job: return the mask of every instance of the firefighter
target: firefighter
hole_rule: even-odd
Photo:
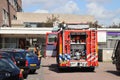
[[[41,60],[41,56],[42,58],[39,47],[36,45],[35,45],[34,49],[34,53],[37,55],[39,60]]]

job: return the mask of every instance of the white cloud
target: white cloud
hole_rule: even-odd
[[[113,12],[106,10],[103,6],[96,3],[89,3],[88,5],[87,3],[88,13],[92,15],[93,15],[97,18],[102,19],[106,19],[114,17],[114,16]]]
[[[113,1],[111,0],[86,0],[89,2],[100,3],[107,3]]]
[[[119,20],[118,17],[120,13],[120,9],[114,10],[115,11],[111,10],[113,11],[107,10],[104,6],[104,5],[94,2],[91,2],[86,5],[88,14],[95,16],[95,17],[99,22],[100,24],[104,24],[108,26],[109,25],[110,25],[114,22],[115,23],[116,21],[116,23],[120,22],[120,18]],[[96,1],[94,0],[89,0],[92,1]],[[107,0],[107,1],[108,1],[109,0]]]
[[[73,1],[70,1],[64,5],[57,8],[53,10],[53,12],[58,13],[68,13],[73,14],[71,13],[77,14],[75,13],[79,14],[80,10],[77,4]]]
[[[31,8],[33,12],[46,13],[66,13],[75,14],[79,14],[80,12],[80,7],[78,6],[81,6],[77,4],[80,4],[75,2],[78,1],[76,2],[80,1],[79,2],[82,0],[22,0],[23,2],[23,8],[27,10],[29,8],[30,10]],[[87,10],[84,11],[86,11],[88,15],[92,15],[96,17],[95,18],[100,22],[98,23],[105,24],[107,23],[108,24],[115,22],[119,22],[118,15],[120,18],[119,13],[120,15],[120,9],[117,9],[113,11],[111,11],[105,8],[105,5],[113,1],[111,0],[84,0],[87,1],[86,6]],[[81,13],[82,15],[82,12]]]
[[[33,6],[34,7],[36,8],[35,5],[36,7],[37,5],[37,10],[35,10],[33,11],[38,13],[38,12],[42,13],[40,12],[45,13],[49,13],[47,12],[56,13],[67,13],[71,14],[74,13],[74,14],[78,13],[79,15],[80,10],[76,2],[75,1],[77,0],[63,0],[65,1],[61,0],[23,0],[23,4],[24,8]]]
[[[39,9],[33,12],[36,13],[49,13],[49,11],[47,10],[43,10]]]
[[[58,6],[59,6],[64,4],[70,0],[63,0],[65,1],[61,0],[22,0],[23,2],[23,7],[27,7],[36,6],[38,7],[39,6],[45,9],[55,8],[53,7]]]

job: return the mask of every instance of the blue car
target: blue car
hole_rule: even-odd
[[[38,68],[39,70],[40,66],[41,60],[39,60],[38,56],[32,51],[27,51],[25,52],[26,56],[27,61],[28,59],[28,64],[30,71],[30,73],[35,73]]]
[[[23,69],[22,74],[23,72],[23,77],[26,79],[28,75],[29,71],[28,61],[27,61],[25,53],[24,55],[25,51],[24,49],[18,49],[8,48],[10,49],[6,48],[4,49],[0,49],[1,52],[4,52],[8,54],[14,58],[16,62],[17,67],[19,67],[22,71]],[[4,53],[4,55],[5,55],[5,54]]]
[[[24,80],[23,77],[22,71],[10,60],[12,59],[8,59],[10,58],[4,56],[3,58],[1,54],[0,56],[0,80]]]

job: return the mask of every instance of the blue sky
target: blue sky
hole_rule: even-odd
[[[42,13],[56,13],[69,14],[86,15],[93,15],[95,18],[99,23],[99,24],[107,26],[107,25],[116,24],[120,23],[120,0],[22,0],[23,4],[23,8],[24,12]]]

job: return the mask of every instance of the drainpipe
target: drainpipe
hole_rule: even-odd
[[[7,4],[8,10],[9,17],[8,15],[9,21],[9,25],[11,28],[11,21],[10,14],[11,16],[10,10],[10,8],[9,4],[10,6],[9,0],[7,0]]]

